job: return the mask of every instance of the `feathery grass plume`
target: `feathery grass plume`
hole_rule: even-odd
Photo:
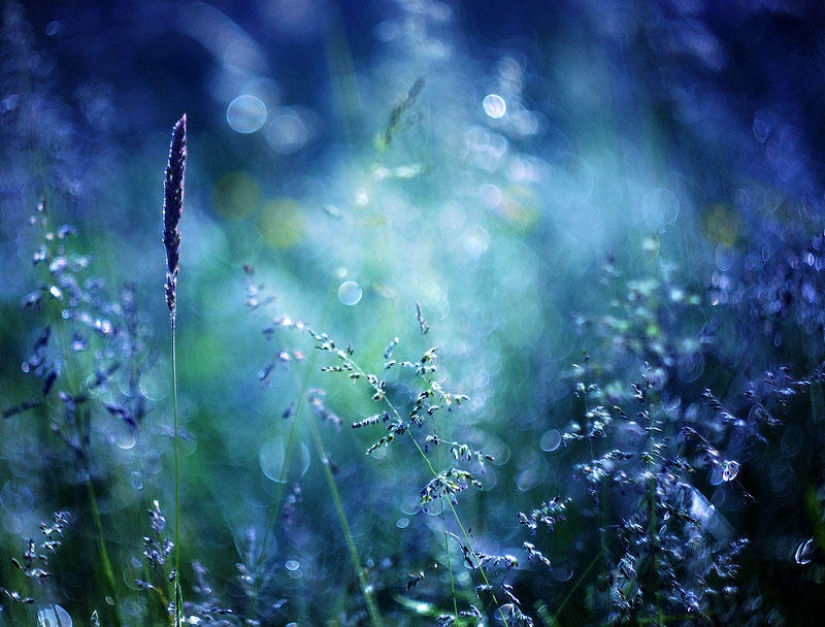
[[[179,439],[177,390],[176,339],[176,296],[177,278],[179,271],[180,236],[179,222],[183,211],[185,165],[187,152],[186,141],[186,114],[174,126],[168,162],[165,173],[163,218],[164,222],[163,240],[166,253],[167,265],[165,291],[167,305],[169,309],[171,326],[171,350],[174,439],[174,481],[175,499],[174,550],[173,558],[174,568],[173,584],[174,588],[174,624],[178,627],[182,621],[183,602],[180,581],[180,546]]]
[[[167,167],[165,173],[164,198],[163,216],[164,220],[163,239],[167,262],[166,282],[165,286],[166,300],[170,315],[174,321],[176,310],[176,296],[177,278],[179,270],[180,236],[179,221],[183,211],[185,169],[186,165],[187,147],[186,113],[174,126]]]

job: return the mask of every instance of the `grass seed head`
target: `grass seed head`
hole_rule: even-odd
[[[184,191],[184,184],[187,148],[186,114],[174,126],[167,167],[165,173],[163,219],[164,217],[163,239],[166,255],[167,265],[165,291],[167,304],[170,314],[174,318],[176,311],[176,296],[177,278],[179,271],[180,239],[179,221],[183,211]]]

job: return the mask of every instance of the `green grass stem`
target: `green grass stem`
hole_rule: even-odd
[[[383,621],[367,580],[335,480],[329,465],[323,461],[328,457],[321,436],[313,419],[309,417],[310,430],[315,448],[323,467],[325,477],[349,554],[367,610],[372,627],[381,627]],[[259,571],[266,559],[269,541],[272,535],[274,523],[281,510],[283,486],[286,482],[286,474],[296,447],[299,421],[305,412],[305,400],[311,374],[314,373],[315,355],[308,362],[303,379],[298,384],[299,389],[295,410],[296,419],[291,427],[284,456],[284,462],[279,480],[279,487],[269,511],[260,553],[256,567]],[[326,319],[332,303],[332,292],[331,292],[324,309],[322,319]],[[261,577],[256,577],[256,582],[260,581]]]
[[[174,590],[174,621],[175,627],[180,627],[182,619],[183,603],[180,581],[180,482],[179,427],[178,395],[177,384],[176,331],[176,317],[173,313],[171,317],[171,361],[172,383],[174,444],[173,442],[174,472],[174,529],[173,533],[174,541],[173,565],[175,574],[173,582]]]

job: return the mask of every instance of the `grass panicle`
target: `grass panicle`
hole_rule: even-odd
[[[174,320],[176,313],[176,302],[177,280],[179,269],[181,236],[179,224],[184,208],[184,189],[187,152],[187,117],[185,113],[174,126],[167,166],[165,171],[163,217],[163,241],[166,254],[166,279],[165,290],[166,300],[170,315]]]
[[[167,260],[165,294],[171,322],[171,348],[174,448],[174,505],[175,513],[173,551],[173,577],[174,599],[173,608],[175,625],[179,627],[183,617],[183,598],[180,580],[180,450],[177,375],[176,317],[177,305],[177,280],[180,268],[180,252],[181,236],[179,224],[184,208],[184,188],[187,151],[187,117],[185,113],[174,126],[167,167],[165,171],[163,217],[163,241]]]

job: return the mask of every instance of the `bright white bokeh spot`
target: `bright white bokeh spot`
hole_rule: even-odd
[[[253,133],[263,127],[267,117],[267,108],[263,101],[255,96],[246,94],[237,97],[228,106],[226,115],[227,121],[231,128],[237,132],[245,134]]]
[[[358,283],[354,281],[345,281],[340,286],[338,292],[338,298],[344,305],[351,306],[355,305],[361,300],[363,293],[362,289]]]
[[[493,119],[500,119],[506,114],[506,102],[502,97],[496,94],[489,94],[483,98],[483,107],[486,114]]]
[[[272,481],[280,483],[291,483],[297,480],[305,474],[310,464],[310,457],[308,447],[301,442],[294,442],[290,443],[281,436],[277,436],[264,443],[259,452],[259,462],[264,475]]]

